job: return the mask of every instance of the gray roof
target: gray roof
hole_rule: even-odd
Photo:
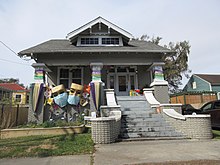
[[[67,53],[86,52],[144,52],[149,53],[147,52],[164,53],[169,53],[174,52],[168,49],[150,42],[133,40],[129,41],[128,46],[76,46],[72,44],[69,40],[65,39],[56,39],[54,40],[50,40],[40,44],[24,50],[18,53],[20,57],[21,56],[25,55],[30,56],[33,52],[33,54],[38,53],[48,53],[46,54],[53,53],[60,53],[58,52]]]

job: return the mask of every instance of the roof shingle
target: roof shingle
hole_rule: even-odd
[[[220,74],[194,74],[197,76],[211,83],[211,85],[220,85]]]
[[[0,87],[10,90],[15,91],[25,91],[26,89],[19,85],[14,83],[0,83]]]
[[[141,41],[131,40],[128,44],[130,45],[126,46],[76,46],[72,44],[69,40],[65,39],[57,39],[53,40],[50,40],[40,44],[27,49],[17,53],[21,56],[25,55],[29,56],[33,53],[57,53],[61,52],[65,53],[84,52],[144,52],[149,53],[147,52],[156,53],[168,53],[175,52],[168,49],[150,42],[145,41]]]

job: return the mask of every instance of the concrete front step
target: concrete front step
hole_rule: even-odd
[[[144,137],[140,138],[142,137],[136,138],[126,138],[118,139],[118,141],[126,142],[135,141],[146,141],[161,140],[183,140],[187,138],[183,137],[177,136],[179,137]]]
[[[161,114],[157,114],[155,110],[151,108],[150,104],[147,102],[145,97],[143,96],[122,96],[117,98],[118,103],[121,107],[122,112],[121,129],[120,134],[121,138],[149,138],[174,137],[180,137],[184,136],[180,133],[175,131],[175,129],[168,124],[165,120]]]
[[[147,127],[137,126],[135,127],[129,127],[125,128],[127,127],[122,127],[121,129],[121,133],[140,132],[160,132],[161,130],[161,132],[165,131],[163,132],[168,131],[168,132],[172,131],[176,131],[171,127],[166,126],[168,127]]]
[[[145,96],[118,96],[116,97],[117,101],[146,101],[146,100]]]
[[[129,122],[127,123],[121,123],[121,128],[125,128],[136,127],[168,127],[170,126],[166,123],[164,123],[160,122],[162,123],[158,122],[138,122],[140,123],[134,122]]]
[[[157,132],[136,132],[126,133],[122,133],[121,136],[123,138],[136,138],[151,137],[182,137],[182,134],[177,132],[171,131],[167,132],[159,131]]]

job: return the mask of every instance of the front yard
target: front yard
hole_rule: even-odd
[[[67,155],[84,154],[88,154],[92,153],[94,149],[94,145],[92,140],[91,138],[91,134],[85,133],[87,134],[73,134],[67,135],[45,136],[33,136],[17,138],[3,139],[0,140],[0,158],[13,157],[43,157],[50,156]]]
[[[18,138],[0,139],[0,158],[13,157],[44,157],[51,156],[68,155],[89,154],[93,153],[94,151],[94,144],[91,138],[91,134],[87,133],[83,133],[85,134],[72,134],[64,135],[36,136],[22,137]],[[213,130],[214,139],[220,139],[220,130]]]

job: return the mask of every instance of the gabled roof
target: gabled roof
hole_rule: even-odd
[[[58,40],[50,40],[35,46],[22,51],[18,53],[20,57],[21,56],[25,55],[30,56],[33,54],[38,53],[47,53],[47,55],[51,55],[54,53],[64,53],[91,52],[135,52],[142,53],[140,52],[149,53],[173,53],[175,52],[171,50],[155,44],[151,42],[133,40],[129,41],[127,46],[85,46],[81,47],[73,45],[69,40],[63,39],[64,40],[60,39]]]
[[[75,30],[67,34],[66,38],[70,40],[70,39],[87,29],[92,27],[93,26],[98,23],[102,23],[118,32],[129,39],[133,38],[132,34],[130,34],[130,33],[126,31],[114,24],[99,16],[99,17],[82,26]]]
[[[0,87],[1,87],[8,90],[15,91],[26,91],[26,89],[19,85],[15,83],[0,83]]]
[[[194,74],[199,77],[200,77],[200,78],[205,80],[209,82],[210,83],[212,84],[210,85],[220,85],[220,74]]]

